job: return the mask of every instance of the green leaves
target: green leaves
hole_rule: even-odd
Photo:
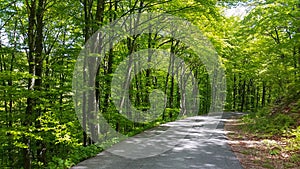
[[[78,55],[86,39],[85,34],[95,32],[100,26],[113,21],[121,16],[137,12],[148,12],[169,13],[186,19],[199,27],[213,44],[226,68],[228,89],[228,100],[226,107],[231,110],[254,110],[263,107],[266,103],[270,103],[289,88],[291,93],[298,93],[300,88],[295,85],[299,83],[299,54],[300,26],[298,0],[278,0],[254,1],[246,2],[254,8],[241,22],[236,18],[226,18],[221,15],[221,5],[234,5],[247,1],[225,0],[220,1],[214,0],[183,0],[161,1],[148,0],[144,1],[113,1],[97,6],[96,1],[91,1],[86,12],[82,1],[75,0],[67,1],[47,1],[44,8],[41,22],[37,22],[38,13],[32,14],[25,1],[14,1],[2,0],[0,4],[0,133],[0,153],[8,155],[0,160],[0,166],[11,168],[22,168],[26,162],[22,152],[28,149],[30,159],[34,168],[67,168],[86,158],[94,155],[102,149],[94,145],[83,147],[82,143],[84,139],[83,131],[75,114],[71,91],[73,70]],[[149,109],[149,91],[156,89],[163,90],[167,96],[172,96],[163,115],[151,123],[135,123],[127,119],[117,111],[110,98],[110,82],[118,65],[130,54],[136,51],[149,48],[162,49],[173,52],[187,62],[191,63],[191,68],[194,74],[198,79],[201,107],[200,113],[205,113],[209,111],[211,99],[208,72],[190,48],[181,42],[158,34],[152,33],[125,38],[115,45],[111,51],[106,51],[106,55],[101,64],[96,80],[96,91],[98,95],[99,109],[113,128],[126,135],[130,136],[167,121],[175,120],[180,108],[180,93],[178,87],[178,82],[164,72],[159,70],[143,71],[132,79],[130,95],[131,101],[135,103],[138,109],[143,110]],[[266,124],[269,120],[263,117],[257,127],[269,130],[280,130],[292,124],[292,120],[284,116],[277,116],[271,124]],[[110,140],[108,146],[120,140]],[[298,107],[294,108],[292,112],[298,113]],[[29,1],[30,6],[35,3],[39,1]],[[102,135],[98,137],[104,139],[108,135]],[[279,128],[275,122],[281,123]],[[37,64],[38,59],[43,61]]]

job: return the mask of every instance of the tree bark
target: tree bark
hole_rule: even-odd
[[[266,90],[266,82],[263,82],[262,91],[262,97],[261,104],[263,108],[265,106],[265,102]]]
[[[29,47],[28,56],[28,70],[29,74],[34,75],[35,75],[35,66],[34,64],[35,60],[34,56],[35,52],[35,46],[34,42],[35,34],[34,35],[36,18],[35,19],[36,11],[36,1],[34,0],[31,1],[31,4],[29,4],[28,0],[26,0],[26,5],[28,10],[28,21],[29,23],[27,32],[28,38],[28,49]],[[31,165],[32,161],[31,156],[31,141],[28,137],[24,136],[23,137],[23,142],[27,147],[23,149],[23,155],[24,169],[31,169]],[[25,111],[26,116],[23,122],[23,126],[29,127],[32,123],[33,117],[32,119],[33,114],[34,104],[34,99],[31,95],[27,98],[26,113]],[[34,91],[35,80],[34,78],[30,78],[29,80],[28,78],[28,90],[32,92]]]

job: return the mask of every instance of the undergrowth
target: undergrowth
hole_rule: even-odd
[[[300,151],[300,85],[296,85],[296,87],[292,87],[284,96],[277,99],[274,104],[268,107],[254,113],[250,113],[244,116],[241,120],[246,124],[243,126],[243,130],[254,134],[259,138],[265,139],[273,138],[278,139],[278,138],[288,143],[284,150],[297,152]]]

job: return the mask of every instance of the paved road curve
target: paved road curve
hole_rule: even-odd
[[[200,116],[189,118],[166,124],[156,128],[147,131],[134,137],[130,138],[115,145],[111,148],[99,154],[95,157],[84,161],[71,169],[188,169],[192,168],[199,169],[242,169],[242,167],[234,154],[230,149],[223,129],[224,125],[223,121],[238,113],[224,113],[221,121],[215,130],[209,127],[205,127],[209,122],[216,121],[212,117]],[[158,135],[164,132],[171,125],[177,125],[181,127],[169,132],[167,136],[154,137]],[[150,139],[144,139],[148,137]]]

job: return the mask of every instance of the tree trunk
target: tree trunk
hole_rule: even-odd
[[[242,90],[241,95],[241,107],[240,112],[243,112],[244,110],[246,93],[245,86],[246,88],[246,80],[243,80]]]
[[[260,90],[258,89],[260,89],[258,85],[256,88],[256,104],[255,109],[257,110],[259,107],[259,103],[260,99],[259,92]]]
[[[35,90],[39,92],[40,94],[42,91],[42,86],[43,62],[43,58],[42,54],[43,50],[43,26],[44,28],[43,18],[45,7],[45,0],[38,0],[38,4],[36,12],[36,32],[35,49],[36,47],[35,56],[35,74],[37,77],[35,84]],[[37,146],[37,160],[43,163],[46,164],[46,152],[45,154],[46,149],[45,145],[42,140],[38,140],[36,144]],[[40,108],[36,108],[35,113],[36,111],[36,115],[35,119],[37,119],[41,114],[41,110]],[[42,104],[41,100],[39,98],[41,97],[37,97],[35,105],[36,104],[38,105]],[[40,128],[41,127],[39,122],[36,122],[36,128]]]
[[[236,97],[237,93],[236,79],[236,75],[234,72],[234,77],[233,84],[234,82],[233,87],[233,110],[236,111],[236,99],[237,95]]]
[[[266,82],[263,82],[262,91],[262,97],[261,104],[263,108],[265,106],[265,102],[266,90]]]
[[[34,56],[35,52],[35,46],[34,41],[35,34],[34,36],[36,17],[35,19],[36,11],[36,4],[35,0],[32,0],[30,5],[28,1],[25,2],[29,11],[28,12],[28,21],[29,23],[27,32],[28,38],[28,49],[29,47],[28,56],[28,70],[29,74],[34,75],[35,75],[35,66],[34,64],[35,60]],[[23,149],[23,163],[24,169],[31,169],[31,141],[27,136],[23,136],[23,142],[27,147]],[[25,118],[23,122],[23,126],[28,127],[32,124],[33,117],[32,119],[34,108],[34,99],[31,95],[27,98],[27,102],[25,114]],[[28,90],[32,92],[34,91],[35,80],[34,78],[30,78],[29,80],[28,78]]]

